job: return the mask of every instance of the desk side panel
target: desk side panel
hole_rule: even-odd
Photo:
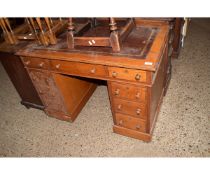
[[[23,104],[27,107],[32,107],[40,109],[43,109],[44,107],[40,99],[36,90],[33,85],[31,80],[19,56],[17,56],[12,53],[6,53],[0,52],[0,59],[3,66],[7,73],[15,88],[20,96],[22,101],[20,102]]]

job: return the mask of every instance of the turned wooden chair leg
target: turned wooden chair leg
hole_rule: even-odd
[[[68,22],[68,26],[67,39],[67,45],[69,49],[73,49],[74,47],[74,27],[72,18],[69,18]]]
[[[46,17],[45,16],[45,20],[46,24],[48,27],[49,32],[48,35],[50,43],[51,44],[56,44],[57,42],[56,37],[53,31],[52,30],[51,25],[52,27],[53,23],[49,21],[52,21],[51,17],[50,19]]]
[[[110,28],[111,32],[110,37],[110,43],[112,48],[114,52],[119,52],[120,50],[120,46],[119,35],[117,30],[117,26],[114,18],[110,18]]]
[[[49,41],[48,38],[47,38],[43,28],[42,25],[41,19],[37,17],[36,20],[37,23],[39,27],[40,31],[39,35],[41,43],[45,46],[48,46],[49,45]]]

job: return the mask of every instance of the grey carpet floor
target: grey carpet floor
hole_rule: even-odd
[[[74,123],[69,123],[48,117],[44,112],[34,109],[27,109],[19,103],[21,98],[18,95],[1,64],[0,65],[0,156],[16,157],[41,156],[53,156],[60,157],[65,156],[69,157],[74,156],[78,157],[101,156],[137,157],[144,156],[154,157],[158,156],[197,157],[210,157],[210,19],[192,19],[184,47],[178,59],[172,61],[173,68],[172,77],[168,91],[164,99],[154,132],[152,141],[148,143],[138,140],[115,134],[112,131],[112,124],[113,124],[107,90],[106,86],[99,86],[94,93]]]

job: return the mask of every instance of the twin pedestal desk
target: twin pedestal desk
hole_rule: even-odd
[[[91,79],[97,79],[107,81],[107,85],[113,118],[113,131],[119,134],[150,142],[162,100],[167,88],[170,78],[170,60],[168,55],[169,41],[169,26],[166,24],[153,23],[147,24],[140,21],[136,21],[136,26],[122,43],[121,52],[112,52],[112,48],[76,46],[74,49],[69,50],[66,45],[66,41],[61,38],[56,46],[50,46],[46,47],[37,45],[33,43],[21,50],[16,54],[20,56],[31,79],[45,108],[45,112],[50,116],[62,120],[73,122],[76,118],[83,107],[94,91],[97,86]]]

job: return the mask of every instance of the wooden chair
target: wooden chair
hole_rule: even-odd
[[[13,45],[17,44],[22,40],[35,40],[40,44],[46,46],[50,44],[56,44],[57,42],[56,36],[67,28],[67,20],[62,20],[61,18],[57,19],[47,18],[40,19],[42,18],[27,18],[25,19],[25,23],[13,29],[12,28],[10,22],[8,18],[0,18],[0,25],[3,31],[3,35],[6,42]]]
[[[133,21],[133,19],[126,19],[126,25],[124,26],[119,30],[117,26],[117,24],[115,18],[110,18],[110,24],[109,22],[110,30],[110,35],[106,37],[98,36],[80,36],[76,35],[75,37],[75,26],[73,22],[73,18],[69,18],[68,21],[68,27],[67,40],[67,44],[69,49],[74,49],[76,45],[77,46],[83,46],[94,47],[98,46],[105,47],[112,47],[113,51],[115,52],[119,52],[121,48],[121,43],[128,35],[131,32],[135,25]],[[96,19],[92,19],[92,23],[91,27],[93,28],[96,27]]]

